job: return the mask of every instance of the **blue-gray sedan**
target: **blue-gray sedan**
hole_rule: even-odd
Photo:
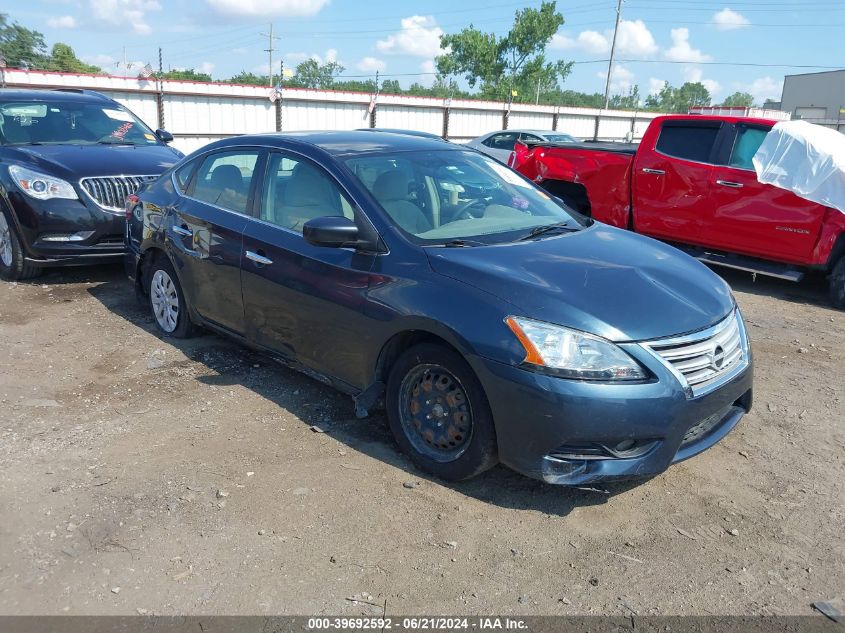
[[[503,165],[473,150],[413,136],[376,132],[328,132],[243,136],[210,144],[184,160],[127,202],[127,269],[163,334],[188,337],[199,325],[232,337],[351,394],[361,417],[383,405],[398,445],[422,468],[449,481],[469,478],[499,463],[551,483],[579,485],[606,479],[651,476],[714,445],[736,425],[752,404],[752,357],[743,321],[729,287],[706,267],[672,247],[583,217]]]

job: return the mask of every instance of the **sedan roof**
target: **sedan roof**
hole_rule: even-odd
[[[337,156],[353,154],[399,151],[423,151],[427,150],[454,151],[461,147],[444,142],[439,138],[430,138],[407,134],[390,132],[353,130],[354,131],[320,131],[286,132],[238,136],[214,143],[216,147],[249,145],[250,144],[281,147],[299,145],[305,145],[315,147],[329,154]]]

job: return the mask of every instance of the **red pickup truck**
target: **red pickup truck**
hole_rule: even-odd
[[[751,159],[776,121],[766,119],[692,115],[655,117],[638,145],[614,143],[517,144],[509,164],[577,210],[600,221],[670,242],[706,262],[799,281],[809,269],[828,274],[832,301],[838,308],[845,308],[845,213],[802,198],[788,190],[758,182]]]

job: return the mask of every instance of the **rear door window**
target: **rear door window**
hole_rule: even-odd
[[[240,150],[236,151],[215,153],[208,156],[202,161],[198,170],[193,195],[196,199],[242,214],[248,214],[249,196],[258,156],[258,150]]]
[[[737,128],[737,135],[731,153],[728,164],[732,167],[749,170],[753,170],[752,158],[756,153],[768,133],[768,129],[753,127],[743,125]]]
[[[519,133],[511,132],[504,132],[502,133],[498,133],[491,136],[483,142],[484,145],[493,149],[499,149],[511,151],[514,147]]]
[[[666,155],[686,160],[706,163],[711,161],[711,156],[720,128],[719,124],[710,125],[692,124],[686,125],[666,122],[663,126],[656,145],[656,150]]]

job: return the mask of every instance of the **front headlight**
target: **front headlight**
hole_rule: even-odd
[[[72,185],[64,180],[17,165],[10,165],[9,170],[10,176],[22,191],[31,197],[42,200],[54,198],[69,199],[78,199],[77,194]]]
[[[554,374],[562,377],[586,380],[640,380],[647,377],[642,367],[624,351],[614,344],[601,338],[582,332],[551,324],[522,317],[509,316],[505,321],[527,352],[524,362],[553,370]]]

